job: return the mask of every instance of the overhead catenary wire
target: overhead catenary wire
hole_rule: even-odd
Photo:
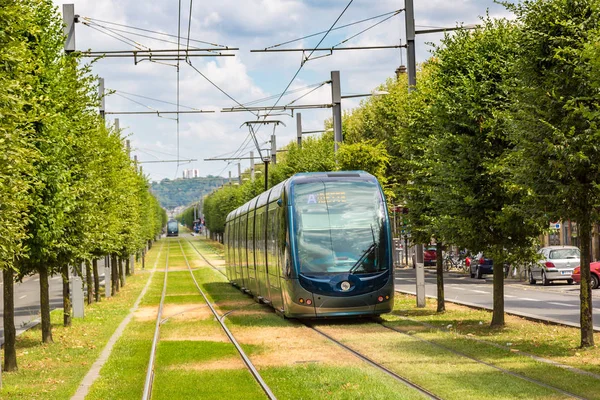
[[[272,107],[266,114],[264,117],[266,119],[277,105],[281,99],[285,94],[300,72],[304,65],[302,62],[298,69],[286,87]],[[350,6],[354,0],[350,0],[349,2],[331,26],[325,33],[318,43],[315,47],[316,49],[320,45],[342,17],[346,11]],[[309,59],[314,52],[313,50],[306,59]]]
[[[343,29],[344,28],[355,25],[372,20],[387,16],[391,14],[395,14],[403,11],[403,9],[397,10],[378,15],[378,16],[368,18],[358,21],[330,29],[330,31]],[[267,47],[264,49],[269,49],[281,46],[299,41],[319,35],[328,32],[326,31],[322,31],[299,38],[288,41]]]
[[[83,19],[100,22],[117,26],[119,26],[155,34],[160,35],[176,38],[178,38],[178,35],[169,34],[162,32],[141,28],[123,24],[116,23],[109,21],[97,19],[89,17],[80,17]],[[209,45],[226,49],[230,48],[228,46],[214,43],[195,39],[190,39],[190,41]]]
[[[111,32],[116,32],[127,33],[127,34],[141,37],[153,40],[171,44],[176,44],[177,42],[157,37],[146,35],[139,33],[116,28],[110,28],[103,25],[97,23],[93,23],[93,26],[101,27]],[[191,49],[197,49],[197,47],[193,46],[188,46],[188,51],[191,47]],[[92,27],[91,26],[84,23],[84,25],[88,26]],[[148,46],[143,46],[146,47]]]
[[[172,105],[176,105],[176,103],[163,100],[146,96],[136,94],[117,89],[106,89],[115,92],[115,94],[120,93],[125,95],[137,97],[162,103]],[[201,109],[194,107],[193,107],[182,105],[179,106],[187,109],[200,111]]]
[[[113,38],[121,42],[131,46],[132,45],[138,49],[139,50],[144,50],[140,47],[146,47],[141,45],[140,45],[133,41],[133,43],[127,41],[123,39],[122,39],[114,34],[106,32],[98,28],[86,23],[83,23],[83,25],[88,26],[88,27],[97,31],[103,34]]]
[[[332,48],[336,48],[338,46],[343,44],[360,35],[387,21],[399,14],[400,14],[401,11],[399,11],[378,22],[372,25],[353,35],[345,39],[332,47]]]

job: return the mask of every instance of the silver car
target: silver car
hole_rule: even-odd
[[[580,261],[580,250],[574,246],[549,246],[540,249],[539,252],[541,254],[542,260],[532,266],[529,271],[529,284],[536,284],[537,280],[541,280],[543,285],[548,285],[551,281],[560,280],[566,280],[569,285],[573,283],[572,275],[574,268],[578,266]]]

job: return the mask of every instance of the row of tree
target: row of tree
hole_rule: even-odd
[[[390,95],[367,99],[359,108],[345,115],[343,122],[345,144],[334,158],[331,136],[306,141],[301,149],[291,143],[282,163],[274,167],[268,182],[272,186],[296,172],[344,169],[363,169],[375,174],[385,185],[389,201],[409,207],[409,224],[413,243],[428,243],[433,239],[438,245],[438,311],[444,311],[443,280],[441,254],[445,244],[482,252],[494,259],[494,299],[493,326],[504,326],[503,267],[505,263],[527,263],[536,261],[536,247],[550,220],[577,220],[581,245],[581,347],[594,345],[590,280],[590,250],[592,223],[599,223],[600,197],[600,50],[600,2],[596,0],[527,0],[517,4],[503,3],[517,17],[511,21],[484,17],[475,30],[460,30],[448,35],[433,49],[431,58],[420,67],[416,87],[409,88],[405,76],[390,80],[380,87]],[[263,184],[257,180],[237,187],[226,186],[205,198],[203,211],[208,229],[215,235],[222,234],[227,213],[259,193]]]
[[[0,224],[3,230],[0,240],[0,267],[3,273],[4,291],[4,370],[16,370],[14,307],[14,282],[33,274],[39,274],[41,300],[42,342],[52,342],[48,286],[50,276],[61,273],[63,280],[65,326],[70,324],[69,273],[82,274],[81,265],[85,265],[88,279],[88,301],[100,300],[97,260],[107,255],[125,260],[141,251],[160,232],[166,221],[166,214],[149,191],[149,183],[132,163],[125,149],[121,132],[107,125],[97,111],[98,101],[96,79],[90,72],[90,66],[81,66],[78,56],[63,52],[64,37],[62,20],[51,0],[0,0],[0,179]],[[113,286],[116,292],[120,284],[117,263],[113,262]]]

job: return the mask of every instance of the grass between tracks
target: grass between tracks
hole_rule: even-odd
[[[406,333],[392,332],[370,321],[346,322],[319,322],[318,327],[410,380],[447,399],[558,399],[568,397],[556,391],[501,372],[465,357],[470,356],[513,372],[588,398],[600,398],[600,379],[536,361],[524,353],[529,353],[600,375],[600,352],[597,348],[578,350],[579,333],[577,329],[543,324],[508,316],[506,328],[494,329],[489,328],[490,312],[448,304],[446,313],[438,314],[433,301],[424,309],[416,309],[414,296],[396,294],[395,313],[383,316],[384,323]],[[403,399],[422,398],[419,394],[364,363],[297,322],[280,318],[268,307],[258,304],[226,283],[224,277],[204,263],[188,242],[181,241],[199,284],[221,313],[233,311],[226,319],[228,325],[267,383],[279,399]],[[157,358],[153,399],[208,398],[254,399],[266,397],[246,370],[235,350],[196,291],[176,240],[170,240],[169,260],[172,270],[168,277],[168,286]],[[138,312],[115,347],[87,399],[113,399],[136,398],[141,396],[164,275],[165,245],[155,276]],[[69,398],[103,346],[96,342],[96,349],[78,348],[79,344],[69,339],[72,348],[63,349],[50,358],[48,372],[22,364],[31,354],[20,354],[21,371],[28,376],[19,380],[19,398]],[[128,309],[129,304],[110,327],[86,319],[82,333],[71,335],[76,327],[68,329],[68,337],[86,338],[85,333],[109,337]],[[222,260],[222,246],[196,238],[192,239],[195,246],[212,261]],[[126,290],[137,287],[134,300],[145,281],[135,284],[136,275],[119,296],[125,297]],[[85,355],[85,365],[80,364],[75,355],[79,351]],[[12,374],[4,374],[4,383],[8,384]],[[43,357],[36,355],[37,362],[46,365]]]

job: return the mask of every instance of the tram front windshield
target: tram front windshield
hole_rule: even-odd
[[[362,181],[320,181],[296,184],[293,190],[294,220],[294,230],[300,273],[308,275],[327,275],[343,273],[362,274],[374,273],[388,269],[387,245],[386,234],[387,230],[384,203],[380,190],[376,182]]]

